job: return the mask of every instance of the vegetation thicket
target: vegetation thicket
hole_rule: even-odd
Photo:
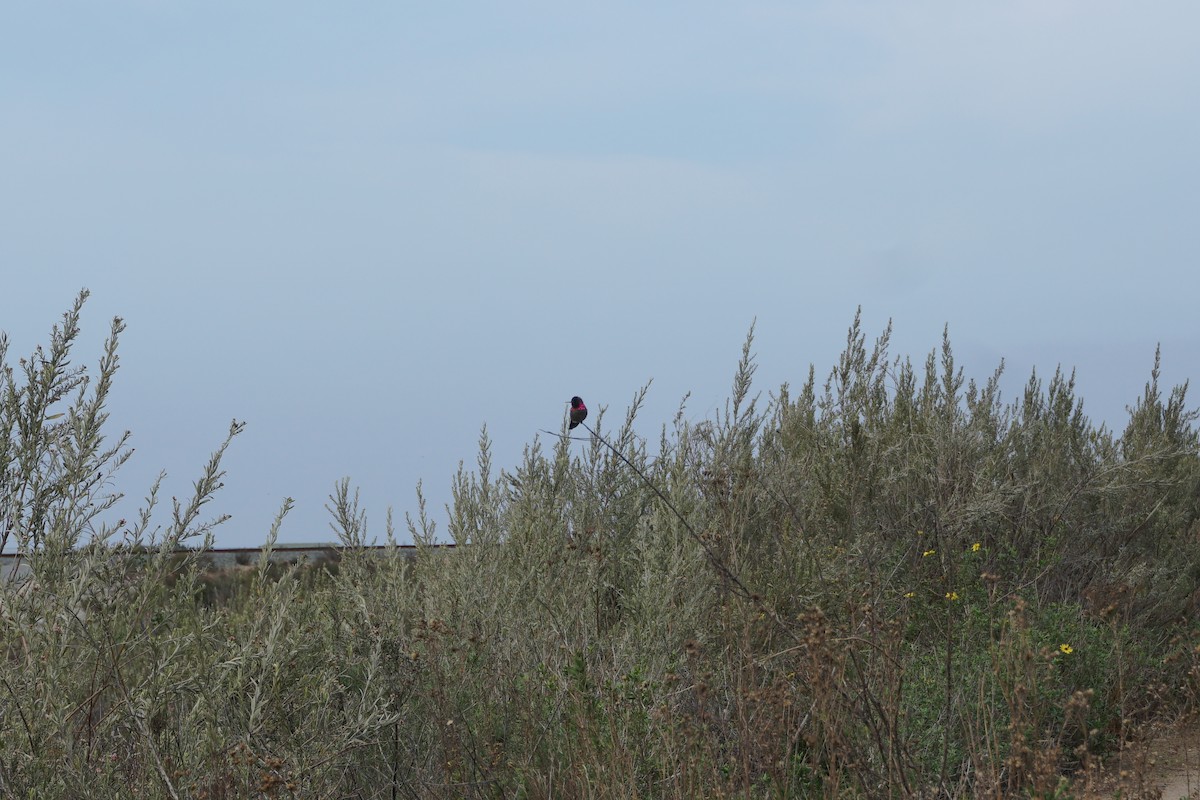
[[[594,437],[534,439],[513,471],[495,469],[485,429],[476,468],[455,476],[446,550],[422,506],[408,525],[418,556],[367,552],[367,519],[348,480],[337,483],[328,507],[344,550],[336,565],[278,568],[264,554],[256,564],[215,572],[205,565],[214,525],[205,508],[222,485],[221,455],[243,427],[236,421],[196,481],[194,495],[159,514],[156,485],[136,516],[113,520],[116,472],[129,456],[127,437],[107,434],[105,408],[118,365],[119,318],[94,372],[71,364],[85,292],[51,333],[49,344],[11,366],[0,340],[0,541],[21,565],[0,587],[0,796],[25,798],[880,797],[1090,796],[1101,792],[1099,761],[1117,762],[1125,773],[1124,796],[1153,793],[1126,749],[1148,722],[1194,711],[1200,677],[1196,604],[1200,594],[1200,451],[1185,386],[1163,392],[1157,364],[1119,435],[1088,420],[1070,374],[1031,377],[1014,403],[1000,399],[1000,371],[977,383],[956,366],[948,338],[920,366],[888,353],[890,328],[870,345],[856,317],[841,357],[822,384],[810,368],[806,382],[763,399],[752,394],[753,360],[748,336],[725,411],[698,423],[679,412],[653,447],[633,432],[644,388],[614,426],[594,407]],[[286,500],[268,537],[269,550],[292,501]],[[397,541],[390,514],[383,535]]]

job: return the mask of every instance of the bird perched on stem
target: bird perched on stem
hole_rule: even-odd
[[[573,396],[569,402],[571,407],[569,412],[570,420],[569,429],[573,429],[585,420],[588,412],[587,408],[582,399],[578,396]]]

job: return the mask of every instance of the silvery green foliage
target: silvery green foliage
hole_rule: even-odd
[[[223,454],[243,425],[234,422],[187,497],[156,523],[157,485],[131,520],[112,520],[129,435],[107,438],[105,404],[117,366],[118,319],[94,373],[72,363],[83,294],[40,350],[9,368],[1,338],[0,493],[4,539],[23,566],[0,586],[0,795],[26,797],[578,797],[1048,795],[1106,743],[1091,730],[1130,732],[1152,707],[1178,709],[1196,701],[1195,599],[1200,593],[1200,447],[1185,388],[1160,390],[1158,362],[1121,435],[1090,423],[1069,372],[1032,376],[1015,399],[1000,394],[1003,365],[977,383],[955,361],[949,336],[919,365],[889,353],[891,326],[870,342],[856,316],[841,357],[822,382],[811,367],[801,387],[756,394],[752,331],[743,345],[727,406],[709,419],[689,420],[684,407],[650,439],[640,424],[649,385],[636,393],[613,427],[603,403],[594,403],[588,436],[533,438],[511,467],[500,468],[485,427],[475,465],[454,475],[445,544],[418,488],[418,511],[406,521],[417,551],[412,558],[397,545],[389,510],[378,551],[351,480],[338,480],[327,504],[339,551],[326,563],[280,566],[269,555],[293,502],[285,498],[257,562],[220,570],[207,560]]]

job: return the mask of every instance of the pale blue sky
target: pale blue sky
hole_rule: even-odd
[[[480,425],[489,425],[498,466],[512,465],[540,427],[556,430],[572,393],[621,414],[637,388],[653,377],[643,432],[654,436],[688,390],[697,419],[723,405],[744,334],[756,317],[760,391],[832,366],[858,305],[871,335],[895,319],[894,352],[923,359],[947,325],[968,374],[984,378],[1006,356],[1011,395],[1034,367],[1076,366],[1087,413],[1116,425],[1143,388],[1159,340],[1168,384],[1200,375],[1197,257],[1200,252],[1200,4],[1047,0],[1005,2],[610,3],[587,9],[554,4],[9,2],[0,11],[0,322],[19,356],[41,340],[81,286],[90,287],[84,348],[94,360],[112,315],[126,317],[123,362],[111,408],[115,428],[131,428],[137,452],[119,487],[138,499],[160,468],[171,473],[165,494],[185,493],[233,416],[249,424],[228,455],[228,484],[213,509],[234,514],[217,539],[226,546],[260,543],[284,495],[298,501],[282,537],[298,542],[329,539],[324,499],[343,474],[362,486],[373,533],[381,534],[385,509],[412,510],[417,479],[440,506],[459,459],[473,462]]]

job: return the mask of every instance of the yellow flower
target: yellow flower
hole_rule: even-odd
[[[978,552],[981,548],[981,542],[977,542],[972,545],[971,551],[972,549],[972,552]]]
[[[952,591],[945,594],[945,598],[951,601],[957,601],[959,598],[957,592]]]
[[[930,549],[925,551],[922,555],[923,557],[927,557],[935,554],[937,550],[933,549]]]
[[[919,537],[920,536],[924,535],[924,531],[922,530],[917,530],[916,533]]]
[[[915,592],[911,592],[904,593],[904,597],[910,599],[914,597],[915,597]]]
[[[1070,644],[1064,643],[1059,645],[1059,649],[1062,653],[1066,654],[1070,654],[1073,652],[1073,648]]]

